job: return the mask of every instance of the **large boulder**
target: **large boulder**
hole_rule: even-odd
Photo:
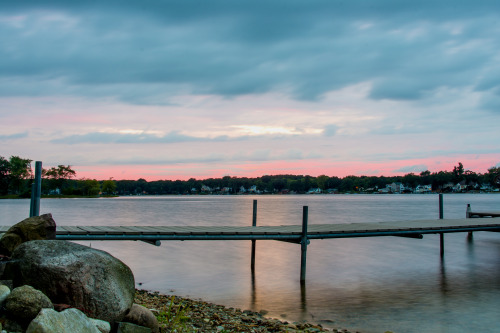
[[[44,215],[32,217],[26,219],[10,227],[0,240],[0,254],[10,256],[15,249],[21,244],[28,241],[34,240],[55,239],[56,233],[56,225],[51,214],[44,214]]]
[[[14,289],[7,297],[5,301],[5,309],[8,315],[22,325],[27,326],[38,314],[43,308],[53,308],[53,305],[49,298],[40,291],[28,285],[25,285]]]
[[[101,333],[101,332],[92,320],[85,316],[82,312],[77,309],[71,308],[62,312],[58,312],[52,309],[42,309],[38,315],[29,325],[25,333],[51,333],[55,332],[62,333]]]
[[[106,252],[69,242],[57,240],[40,240],[24,243],[17,248],[12,255],[12,265],[14,285],[28,284],[44,292],[54,303],[70,305],[83,311],[90,317],[99,319],[113,323],[121,321],[133,304],[135,293],[135,284],[133,275],[129,267]]]

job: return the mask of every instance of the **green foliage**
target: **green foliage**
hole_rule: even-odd
[[[306,175],[266,175],[254,178],[225,176],[221,178],[211,178],[200,180],[191,177],[188,181],[172,180],[147,181],[143,178],[136,180],[115,180],[111,178],[100,182],[94,179],[74,179],[77,173],[68,165],[60,165],[42,171],[42,193],[55,195],[53,190],[60,189],[60,195],[69,196],[97,196],[101,192],[108,195],[138,195],[147,194],[151,195],[172,194],[202,194],[201,187],[208,187],[212,190],[203,193],[214,193],[235,194],[239,193],[242,187],[247,190],[254,186],[262,194],[289,193],[306,193],[311,189],[318,188],[325,193],[371,193],[383,188],[392,183],[401,183],[406,187],[415,188],[419,185],[432,185],[432,189],[436,191],[453,191],[449,184],[456,185],[459,181],[468,186],[467,190],[478,188],[477,185],[488,184],[494,187],[500,187],[500,167],[491,167],[485,175],[465,169],[460,161],[451,171],[441,171],[432,173],[428,170],[424,171],[419,174],[409,173],[403,176],[348,176],[341,178],[335,176],[321,175],[317,177]],[[11,156],[9,160],[0,155],[0,197],[12,194],[26,197],[30,196],[32,172],[30,159],[25,159],[18,156]]]
[[[106,194],[114,194],[116,191],[117,186],[115,182],[111,179],[107,180],[102,182],[102,192]]]
[[[174,301],[176,296],[172,296],[170,302],[169,306],[166,311],[162,311],[156,315],[158,321],[160,325],[168,329],[168,331],[175,332],[190,332],[195,331],[188,327],[187,323],[191,318],[187,315],[190,310],[190,306],[175,305]]]
[[[10,181],[10,162],[6,159],[4,157],[0,156],[0,195],[4,196],[8,194],[8,190]]]
[[[18,194],[22,194],[30,191],[30,189],[25,190],[24,186],[28,182],[24,181],[32,176],[31,164],[32,160],[20,158],[19,156],[11,156],[9,160],[10,168],[9,172],[10,176],[10,186],[12,192]]]
[[[83,190],[83,194],[89,196],[95,196],[99,194],[100,190],[100,185],[98,181],[94,179],[86,179],[85,181],[84,179]]]

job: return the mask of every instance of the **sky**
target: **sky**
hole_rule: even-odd
[[[71,165],[79,178],[113,179],[200,179],[225,176],[250,177],[278,174],[345,176],[350,175],[385,176],[450,170],[461,161],[467,170],[483,173],[500,162],[500,2],[483,0],[400,1],[390,0],[253,0],[169,1],[152,0],[62,1],[58,0],[30,1],[2,1],[0,16],[0,157],[17,156],[43,162],[43,166]]]

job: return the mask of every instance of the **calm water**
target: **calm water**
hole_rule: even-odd
[[[258,311],[264,309],[272,316],[294,321],[304,319],[321,323],[326,327],[340,327],[367,332],[500,332],[500,233],[476,232],[472,242],[467,241],[465,233],[445,234],[445,260],[439,260],[439,235],[425,235],[423,240],[392,237],[325,240],[312,240],[308,248],[307,279],[304,289],[299,284],[300,246],[276,241],[257,241],[255,275],[250,270],[251,241],[163,241],[160,248],[141,242],[92,242],[90,246],[108,251],[128,264],[134,272],[139,288],[202,299],[220,304]],[[195,196],[123,197],[111,199],[42,199],[41,213],[52,213],[57,224],[64,225],[251,225],[253,199],[258,199],[258,225],[301,224],[302,205],[309,205],[309,223],[342,223],[415,219],[433,219],[438,217],[438,195],[344,195],[310,196]],[[500,210],[500,194],[456,194],[444,196],[444,218],[464,218],[467,202],[476,210]],[[29,210],[29,200],[0,200],[0,225],[11,225],[27,217]]]

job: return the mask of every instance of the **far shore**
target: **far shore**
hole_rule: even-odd
[[[319,194],[297,193],[279,194],[281,193],[273,194],[226,194],[226,196],[246,196],[250,195],[255,196],[287,196],[302,195],[321,196],[328,195],[326,196],[345,195],[375,195],[380,196],[403,195],[410,195],[414,194],[423,195],[432,195],[439,194],[452,195],[475,194],[500,194],[500,191],[482,192],[474,192],[470,192],[456,193],[455,192],[447,193],[436,192],[426,193],[374,193],[358,192],[352,193],[348,192],[344,193],[323,193]],[[222,196],[219,194],[143,194],[141,195],[97,195],[93,196],[73,195],[42,195],[41,199],[78,199],[101,198],[133,197],[156,196],[154,197],[181,196],[205,196],[209,195],[216,196]],[[11,195],[0,196],[0,199],[30,199],[30,197],[19,195]]]

